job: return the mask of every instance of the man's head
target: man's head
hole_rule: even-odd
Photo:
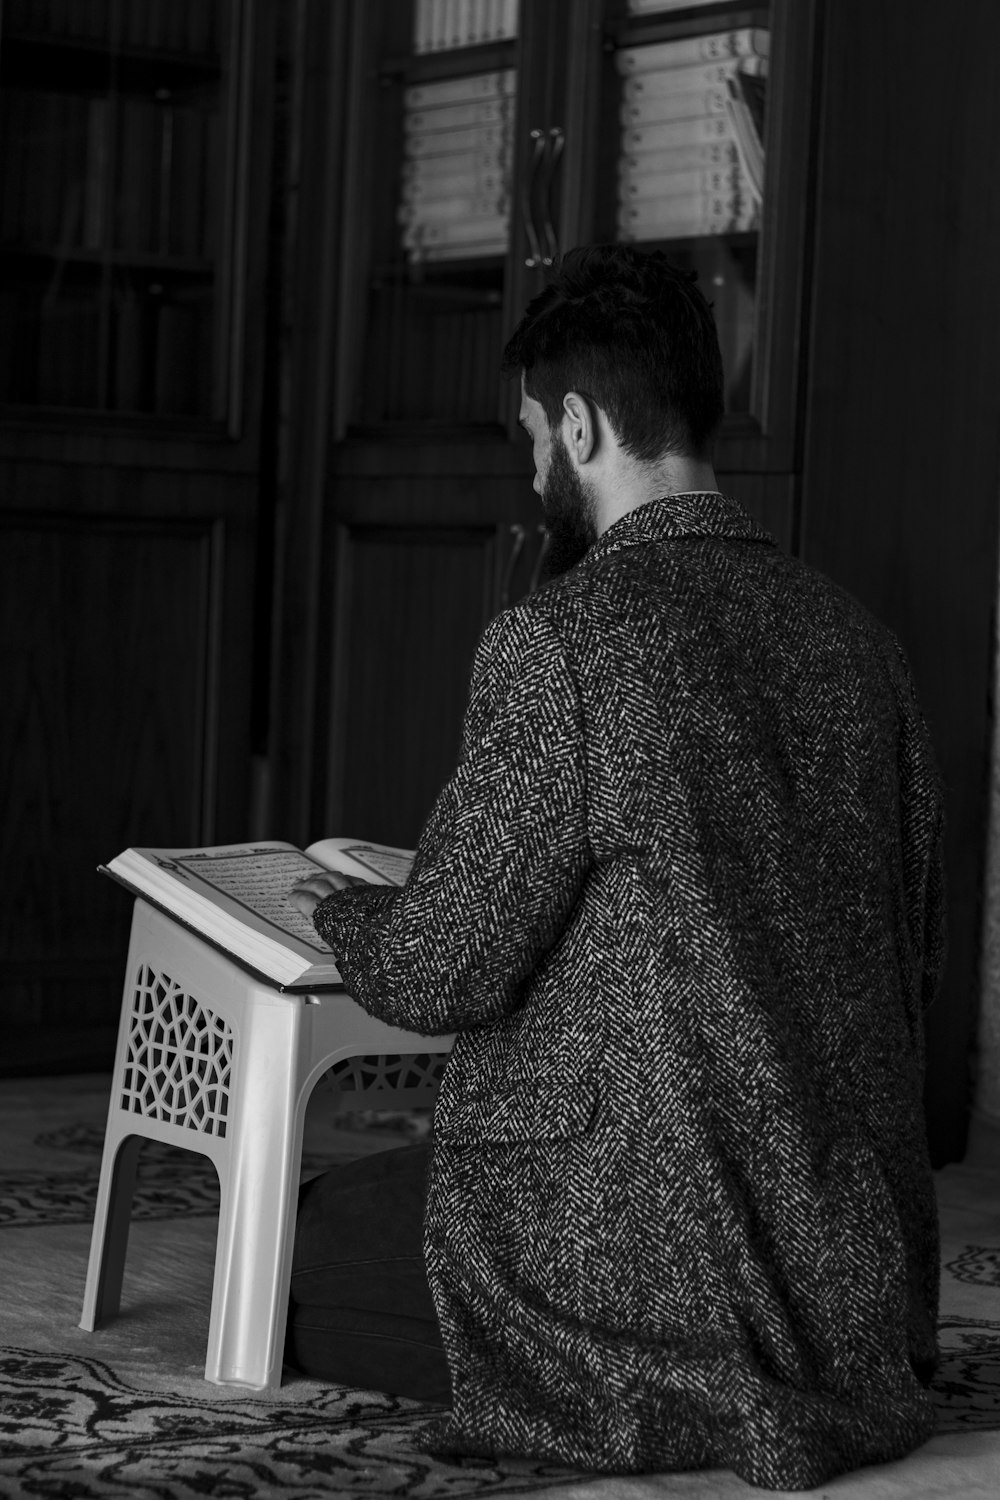
[[[723,413],[723,372],[712,313],[690,275],[670,265],[661,252],[644,253],[629,245],[582,247],[565,254],[547,287],[531,302],[503,352],[504,374],[520,374],[522,385],[521,421],[533,439],[537,488],[551,536],[550,574],[573,565],[598,536],[598,494],[582,466],[599,447],[602,426],[634,469],[652,469],[669,461],[710,463],[711,441]]]
[[[552,428],[562,421],[564,396],[576,390],[602,409],[625,451],[638,460],[652,463],[670,455],[702,459],[710,455],[712,439],[723,413],[723,370],[712,312],[690,274],[673,267],[661,252],[642,252],[629,245],[601,245],[574,249],[563,257],[548,286],[530,303],[503,352],[504,373],[523,373],[525,392],[540,403]]]

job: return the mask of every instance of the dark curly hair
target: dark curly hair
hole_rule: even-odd
[[[575,390],[602,408],[623,448],[637,459],[654,461],[671,454],[699,458],[709,456],[712,438],[723,414],[723,369],[716,330],[709,305],[695,284],[696,275],[673,267],[662,252],[643,252],[629,245],[610,244],[576,248],[564,254],[545,289],[532,300],[505,348],[502,369],[507,376],[524,373],[525,391],[541,404],[552,429],[562,420],[564,394]]]

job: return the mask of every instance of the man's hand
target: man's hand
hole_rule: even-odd
[[[370,884],[361,877],[347,874],[337,871],[319,873],[297,883],[289,893],[288,898],[306,917],[311,917],[316,906],[331,893],[359,885]]]

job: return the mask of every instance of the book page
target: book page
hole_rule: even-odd
[[[368,841],[345,838],[329,838],[310,845],[306,853],[328,868],[362,876],[373,884],[404,885],[414,859],[414,851]]]
[[[315,874],[321,865],[298,850],[261,847],[235,850],[207,850],[176,855],[170,859],[156,859],[159,867],[175,874],[184,873],[226,895],[232,902],[293,937],[316,953],[329,955],[333,952],[318,934],[311,920],[288,899],[288,893],[297,882]]]

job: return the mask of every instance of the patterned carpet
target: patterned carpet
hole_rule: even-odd
[[[160,1395],[133,1387],[102,1361],[5,1348],[0,1353],[4,1457],[0,1477],[4,1495],[122,1496],[129,1500],[162,1500],[166,1496],[224,1495],[239,1500],[262,1496],[371,1495],[439,1496],[524,1493],[567,1478],[566,1472],[526,1463],[498,1468],[481,1464],[448,1469],[416,1453],[411,1443],[414,1406],[390,1398],[318,1387],[310,1397],[295,1404]]]
[[[420,1500],[557,1491],[567,1500],[640,1500],[684,1494],[701,1500],[753,1492],[729,1474],[598,1480],[537,1463],[440,1463],[416,1452],[412,1435],[433,1409],[393,1398],[289,1377],[276,1397],[265,1398],[208,1385],[203,1374],[218,1192],[214,1171],[204,1158],[151,1143],[144,1145],[120,1318],[93,1335],[77,1328],[102,1140],[107,1079],[0,1081],[0,1270],[7,1293],[0,1315],[0,1496],[180,1500],[198,1496],[299,1499],[357,1495]],[[933,1460],[975,1459],[970,1480],[954,1473],[953,1494],[1000,1494],[1000,1413],[1000,1173],[987,1169],[951,1168],[938,1176],[945,1236],[941,1337],[945,1357],[933,1390],[939,1413],[939,1437],[903,1464],[840,1479],[817,1495],[940,1495],[939,1482],[920,1488]],[[309,1113],[304,1166],[306,1175],[364,1152],[386,1149],[426,1128],[426,1119],[391,1114],[334,1115],[320,1091]],[[890,1487],[896,1469],[902,1486]]]

